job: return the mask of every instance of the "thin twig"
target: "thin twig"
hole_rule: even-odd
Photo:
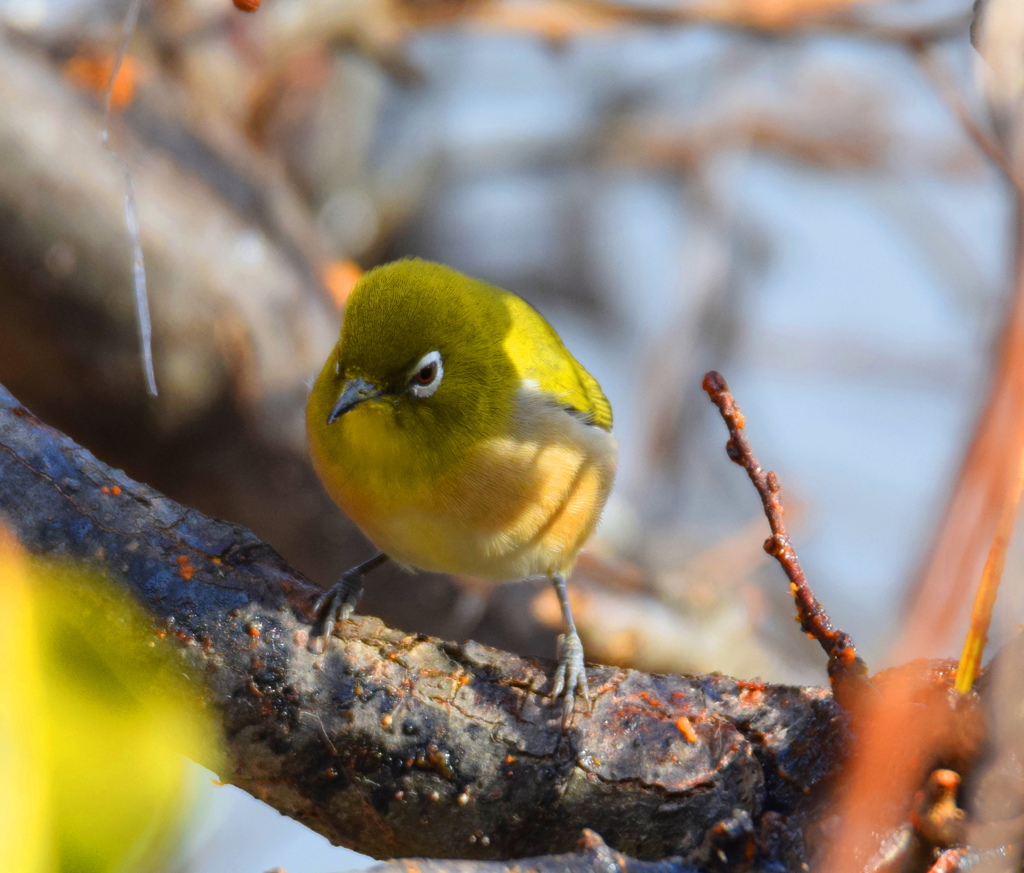
[[[960,694],[966,694],[970,690],[979,671],[987,640],[993,610],[1004,569],[1006,555],[1016,523],[1018,511],[1024,486],[1024,451],[1018,465],[1015,487],[1006,492],[998,523],[975,597],[968,631],[957,670],[956,689]]]
[[[704,376],[703,388],[718,409],[728,428],[730,437],[725,447],[729,458],[744,468],[760,497],[772,534],[764,544],[765,551],[776,558],[789,580],[802,630],[818,641],[829,658],[829,673],[834,683],[837,677],[865,676],[867,670],[849,635],[836,629],[809,586],[785,527],[780,484],[776,473],[763,470],[743,432],[745,420],[730,391],[724,378],[714,370]]]
[[[935,44],[912,38],[906,42],[925,76],[968,136],[997,169],[1017,188],[1022,187],[1009,158],[1001,144],[980,125],[967,103],[948,66],[939,55]]]
[[[143,254],[134,183],[130,168],[125,160],[112,145],[110,138],[114,85],[121,70],[131,37],[135,29],[141,7],[141,0],[128,0],[122,33],[112,67],[105,98],[104,123],[100,140],[122,171],[125,182],[125,217],[133,254],[133,284],[135,295],[143,368],[149,394],[154,397],[158,394],[155,376],[152,351],[152,331],[148,300],[147,279]]]
[[[947,39],[968,31],[971,21],[970,14],[956,14],[908,25],[884,23],[846,10],[810,11],[786,14],[772,13],[769,8],[749,7],[712,3],[639,4],[608,0],[568,0],[527,3],[506,2],[413,4],[407,0],[401,7],[407,21],[419,28],[447,24],[454,20],[466,20],[511,31],[530,32],[553,38],[563,39],[619,25],[653,27],[708,26],[737,31],[776,35],[783,38],[824,35],[900,44],[915,40],[926,42]]]

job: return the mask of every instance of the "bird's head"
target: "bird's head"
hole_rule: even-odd
[[[411,442],[457,449],[501,429],[512,408],[520,380],[504,346],[512,319],[502,291],[438,264],[414,259],[391,263],[367,272],[350,295],[339,340],[314,386],[309,402],[308,423],[311,429],[342,432],[354,428],[388,439],[397,428]]]

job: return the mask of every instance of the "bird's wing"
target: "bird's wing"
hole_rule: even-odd
[[[596,379],[587,372],[575,359],[571,357],[571,362],[579,385],[578,389],[567,392],[568,405],[571,410],[589,423],[608,431],[612,429],[613,419],[611,405]]]
[[[613,416],[611,406],[598,382],[569,352],[554,329],[534,308],[519,298],[514,298],[511,305],[519,308],[517,326],[506,340],[512,358],[516,363],[521,377],[552,398],[552,402],[590,424],[608,431],[612,430]]]

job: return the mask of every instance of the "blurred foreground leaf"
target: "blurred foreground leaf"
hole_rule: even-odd
[[[69,566],[32,560],[0,529],[0,610],[5,626],[0,638],[0,852],[11,869],[31,873],[38,871],[147,871],[163,869],[179,831],[188,790],[184,753],[213,767],[217,762],[213,723],[194,682],[190,682],[174,650],[161,642],[148,619],[121,592],[103,580]]]

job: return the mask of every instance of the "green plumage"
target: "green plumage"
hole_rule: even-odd
[[[368,271],[351,293],[339,341],[313,387],[307,407],[307,428],[313,462],[332,497],[385,555],[408,566],[474,576],[499,582],[545,573],[554,581],[566,622],[552,689],[555,697],[564,696],[563,725],[577,693],[588,695],[583,649],[573,624],[564,579],[597,523],[614,480],[617,453],[610,405],[596,380],[574,358],[545,319],[520,297],[435,263],[407,259]],[[323,607],[331,626],[351,613],[359,594],[357,570],[328,594]]]
[[[472,423],[488,431],[499,426],[523,380],[531,380],[557,404],[574,410],[589,423],[611,431],[612,408],[596,380],[575,359],[543,316],[518,296],[435,263],[412,258],[383,265],[367,273],[350,300],[341,337],[343,376],[382,381],[390,391],[403,391],[412,366],[431,350],[441,351],[444,363],[444,382],[433,400],[449,427]],[[448,408],[455,399],[461,409]]]

